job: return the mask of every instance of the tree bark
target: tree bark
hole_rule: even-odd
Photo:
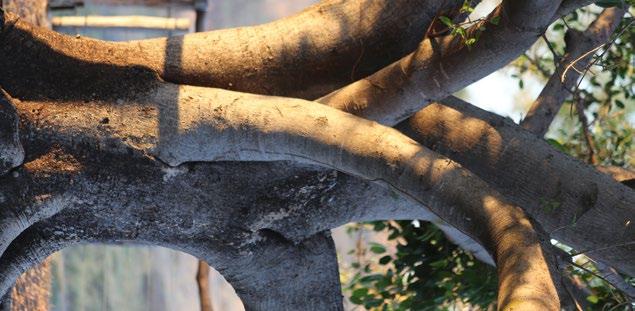
[[[3,299],[1,309],[8,311],[48,311],[51,281],[50,265],[48,260],[41,264],[33,267],[17,279],[8,299]],[[0,145],[2,149],[0,153],[0,176],[5,174],[9,170],[21,164],[24,159],[24,150],[19,140],[18,119],[14,108],[6,99],[8,95],[2,91],[2,99],[0,99]],[[12,12],[26,22],[42,27],[48,27],[47,0],[0,0],[1,7],[8,12]]]
[[[509,120],[477,108],[457,99],[449,99],[426,107],[406,122],[400,124],[398,128],[424,145],[455,160],[500,190],[502,194],[520,206],[554,238],[593,258],[601,260],[629,275],[635,275],[632,259],[635,255],[635,228],[630,221],[635,213],[635,191],[616,181],[586,164],[567,156],[551,147],[546,141],[523,129]]]
[[[278,161],[282,160],[307,161],[340,170],[384,185],[431,209],[434,213],[482,243],[495,256],[501,280],[499,302],[501,306],[524,306],[543,309],[558,309],[559,303],[547,262],[556,262],[539,246],[550,247],[548,240],[540,239],[520,208],[512,205],[476,177],[456,164],[425,149],[396,131],[319,104],[296,99],[260,96],[215,89],[172,85],[168,83],[145,81],[148,91],[123,99],[119,96],[119,103],[97,102],[83,103],[46,103],[35,113],[31,111],[34,103],[15,102],[25,124],[25,138],[54,142],[69,149],[99,148],[102,153],[121,154],[138,157],[154,157],[172,166],[188,162],[213,161]],[[53,209],[67,209],[72,203],[65,198],[58,197]],[[82,164],[67,169],[81,171]],[[36,140],[27,144],[35,147]]]
[[[27,23],[6,18],[4,30],[11,33],[3,35],[3,57],[10,57],[3,62],[0,83],[13,97],[24,98],[38,96],[50,98],[66,98],[74,90],[85,89],[84,80],[99,81],[102,76],[120,76],[144,69],[160,75],[164,80],[184,84],[200,85],[248,91],[263,94],[315,98],[369,74],[412,51],[417,45],[435,14],[460,6],[462,1],[359,0],[353,1],[327,0],[294,16],[263,25],[128,42],[107,42],[83,38],[72,38],[52,32],[40,32]],[[18,85],[36,80],[39,87],[20,90]],[[59,55],[51,59],[37,57],[38,53],[53,53]],[[60,71],[42,72],[37,68],[56,68]],[[90,92],[103,93],[103,89],[96,85]],[[23,42],[28,42],[33,46],[25,47]]]

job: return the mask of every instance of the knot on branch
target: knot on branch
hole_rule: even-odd
[[[20,141],[19,134],[19,119],[17,111],[12,103],[12,99],[7,93],[0,89],[0,176],[5,174],[10,170],[22,164],[24,157],[24,150]]]

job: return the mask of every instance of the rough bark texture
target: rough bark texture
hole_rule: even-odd
[[[20,165],[24,159],[24,150],[19,137],[19,118],[17,112],[11,103],[7,99],[9,95],[2,91],[2,97],[0,100],[0,146],[3,146],[0,150],[0,176],[8,173],[11,169]]]
[[[487,26],[487,30],[482,32],[473,47],[467,46],[460,37],[450,35],[437,38],[427,38],[421,42],[416,51],[370,76],[349,85],[326,96],[318,101],[368,119],[392,126],[409,117],[432,101],[440,100],[476,81],[507,64],[531,46],[553,19],[561,1],[541,1],[519,2],[505,1],[483,21],[471,27],[467,32],[474,33],[483,25]],[[487,21],[498,17],[499,21],[496,26]]]
[[[520,208],[507,204],[505,199],[473,175],[448,159],[437,156],[396,131],[319,104],[296,99],[251,95],[215,89],[182,86],[146,81],[149,91],[121,99],[114,105],[108,102],[72,103],[15,103],[25,124],[25,138],[36,139],[26,144],[34,147],[38,141],[47,141],[69,150],[98,147],[104,153],[127,155],[129,163],[135,157],[155,157],[173,166],[188,162],[213,161],[275,161],[284,160],[307,161],[329,167],[382,184],[429,208],[443,219],[483,244],[495,256],[501,280],[499,302],[501,306],[521,306],[544,309],[557,309],[559,303],[546,261],[556,261],[543,253],[540,244],[548,246],[548,240],[540,240]],[[76,199],[54,196],[43,200],[52,203],[36,208],[40,214],[49,209],[67,211]],[[67,168],[69,174],[87,169],[78,164]],[[178,101],[174,103],[171,94],[178,94]],[[36,113],[31,110],[34,104],[40,107]],[[1,283],[10,284],[12,279],[8,277]],[[64,159],[59,165],[64,165],[71,159]]]
[[[34,266],[20,277],[11,291],[10,298],[3,301],[1,308],[7,311],[48,311],[51,281],[50,265],[47,261],[40,265]],[[21,164],[24,159],[24,151],[19,139],[19,134],[17,112],[7,100],[8,95],[1,89],[2,97],[0,101],[0,147],[0,176],[5,174],[9,170]],[[48,27],[47,8],[47,0],[1,0],[4,10],[12,12],[25,21],[41,27]],[[4,196],[0,195],[0,200],[4,200]]]

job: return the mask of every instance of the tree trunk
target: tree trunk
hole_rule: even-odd
[[[22,275],[17,281],[11,292],[10,299],[4,299],[2,310],[19,311],[48,311],[51,280],[50,265],[48,260],[40,265],[33,268]],[[6,11],[15,13],[23,19],[35,25],[45,27],[49,27],[47,16],[47,0],[2,0],[3,7]]]

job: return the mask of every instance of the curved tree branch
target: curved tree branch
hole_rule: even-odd
[[[69,37],[41,28],[35,28],[9,14],[3,13],[0,56],[1,84],[13,97],[30,99],[39,94],[49,98],[70,96],[71,91],[77,89],[84,80],[98,81],[105,76],[118,77],[132,86],[139,85],[126,78],[131,74],[137,78],[139,69],[158,74],[165,80],[181,84],[191,84],[250,91],[255,93],[315,98],[369,74],[412,51],[420,41],[433,16],[462,5],[463,1],[385,0],[327,0],[294,16],[263,25],[190,34],[182,36],[126,42],[108,42],[78,37]],[[103,95],[103,89],[109,87],[97,84],[94,89],[96,96]],[[40,85],[37,91],[31,88],[34,80]],[[44,54],[57,54],[52,59],[40,56]]]
[[[159,245],[187,252],[211,262],[234,287],[248,310],[342,310],[342,299],[340,291],[339,276],[334,244],[329,234],[317,234],[302,242],[295,244],[267,233],[256,233],[259,239],[256,243],[238,247],[231,244],[239,240],[225,241],[221,239],[206,236],[210,231],[200,230],[206,227],[191,228],[187,233],[177,230],[167,230],[166,226],[183,226],[177,221],[164,219],[165,211],[158,212],[152,225],[144,226],[142,233],[138,223],[148,221],[147,217],[130,218],[119,222],[118,227],[113,227],[112,223],[104,222],[98,217],[117,211],[111,209],[107,212],[89,213],[80,221],[66,211],[46,221],[36,224],[20,235],[7,251],[0,259],[0,287],[3,291],[12,284],[19,275],[36,263],[40,262],[55,252],[71,245],[83,242],[115,243],[124,240],[130,240],[139,243]]]
[[[504,118],[477,108],[456,98],[451,98],[431,105],[423,109],[410,119],[397,127],[424,145],[455,160],[501,191],[506,197],[520,206],[549,232],[551,237],[606,263],[629,275],[635,275],[632,259],[635,253],[635,228],[632,224],[632,219],[635,214],[635,191],[619,183],[594,168],[556,150],[545,141]]]
[[[179,136],[175,134],[174,128],[178,130],[180,126],[178,123],[181,122],[181,112],[180,108],[175,110],[175,107],[171,107],[161,106],[158,113],[151,107],[145,107],[143,111],[149,115],[158,114],[159,118],[163,120],[162,125],[167,123],[171,126],[166,127],[162,126],[156,128],[156,131],[150,131],[149,133],[159,134],[158,143],[156,138],[148,137],[152,134],[149,134],[147,138],[139,133],[134,133],[133,137],[135,138],[130,144],[126,143],[122,144],[116,140],[121,137],[122,133],[117,133],[115,128],[114,136],[113,134],[114,139],[109,139],[105,140],[97,139],[98,141],[95,145],[95,137],[90,137],[90,133],[78,142],[68,141],[61,140],[65,143],[75,144],[80,143],[93,143],[93,147],[104,147],[118,149],[119,152],[140,152],[149,155],[155,154],[154,151],[165,151],[165,147],[170,145],[175,137],[169,137],[172,135]],[[238,157],[244,156],[251,157],[253,156],[257,158],[258,155],[262,156],[262,154],[254,151],[252,156],[252,151],[238,150],[241,151],[236,153]],[[185,98],[181,96],[188,96],[191,95],[187,92],[184,94],[178,94],[182,92],[176,92],[172,89],[166,88],[165,91],[174,97],[175,94],[179,98]],[[152,89],[147,87],[142,83],[134,84],[133,87],[133,91],[137,91],[134,87],[139,86],[141,93]],[[106,117],[99,120],[99,123],[104,124],[110,124],[110,119]],[[160,155],[161,158],[167,158],[169,161],[174,159],[173,155],[169,154]],[[64,99],[69,100],[68,106],[82,107],[80,105],[73,103],[71,99],[67,98]],[[117,101],[121,100],[123,106],[127,102],[117,97]],[[131,75],[132,76],[138,76],[139,70],[138,70]],[[99,115],[105,111],[102,110],[97,110],[98,114]],[[39,128],[48,133],[49,129]],[[148,149],[149,146],[159,146],[153,149],[153,148]],[[120,92],[113,95],[120,96]],[[133,144],[133,149],[128,147]],[[139,107],[131,107],[134,110]],[[267,159],[273,159],[276,157],[271,157]],[[87,119],[94,121],[94,118]],[[66,134],[76,134],[67,132]],[[37,117],[33,118],[34,119],[40,119]],[[220,150],[221,153],[226,151]],[[96,90],[100,90],[99,86]],[[189,101],[186,97],[185,101]],[[95,134],[94,130],[91,134]],[[124,79],[127,76],[123,75]],[[151,72],[147,75],[150,76]],[[188,99],[192,101],[192,98]],[[155,110],[158,107],[154,107]],[[58,110],[60,113],[62,110]],[[139,112],[138,110],[133,112]],[[176,111],[176,117],[174,116]],[[245,120],[249,121],[251,120],[247,119]],[[68,136],[72,138],[72,135]],[[502,269],[505,270],[504,266]]]
[[[388,66],[368,77],[351,84],[318,100],[328,105],[383,124],[394,125],[404,120],[432,101],[442,99],[502,67],[520,55],[531,46],[549,24],[561,1],[505,1],[484,20],[469,28],[466,33],[474,34],[480,32],[480,28],[487,26],[473,46],[467,46],[459,36],[447,36],[439,38],[426,38],[415,52]],[[491,20],[499,20],[496,24]]]
[[[113,102],[48,102],[34,112],[32,103],[16,103],[22,120],[29,123],[27,135],[74,149],[96,148],[116,154],[155,157],[173,166],[192,161],[268,161],[291,160],[307,161],[334,168],[384,185],[429,208],[441,218],[481,242],[494,255],[499,271],[500,281],[499,306],[524,306],[545,309],[557,309],[559,304],[547,263],[552,258],[543,252],[541,245],[549,247],[549,240],[539,240],[534,228],[520,208],[506,203],[504,198],[472,174],[450,160],[439,156],[394,130],[318,104],[297,99],[259,96],[220,90],[156,82],[146,86],[152,90]]]

